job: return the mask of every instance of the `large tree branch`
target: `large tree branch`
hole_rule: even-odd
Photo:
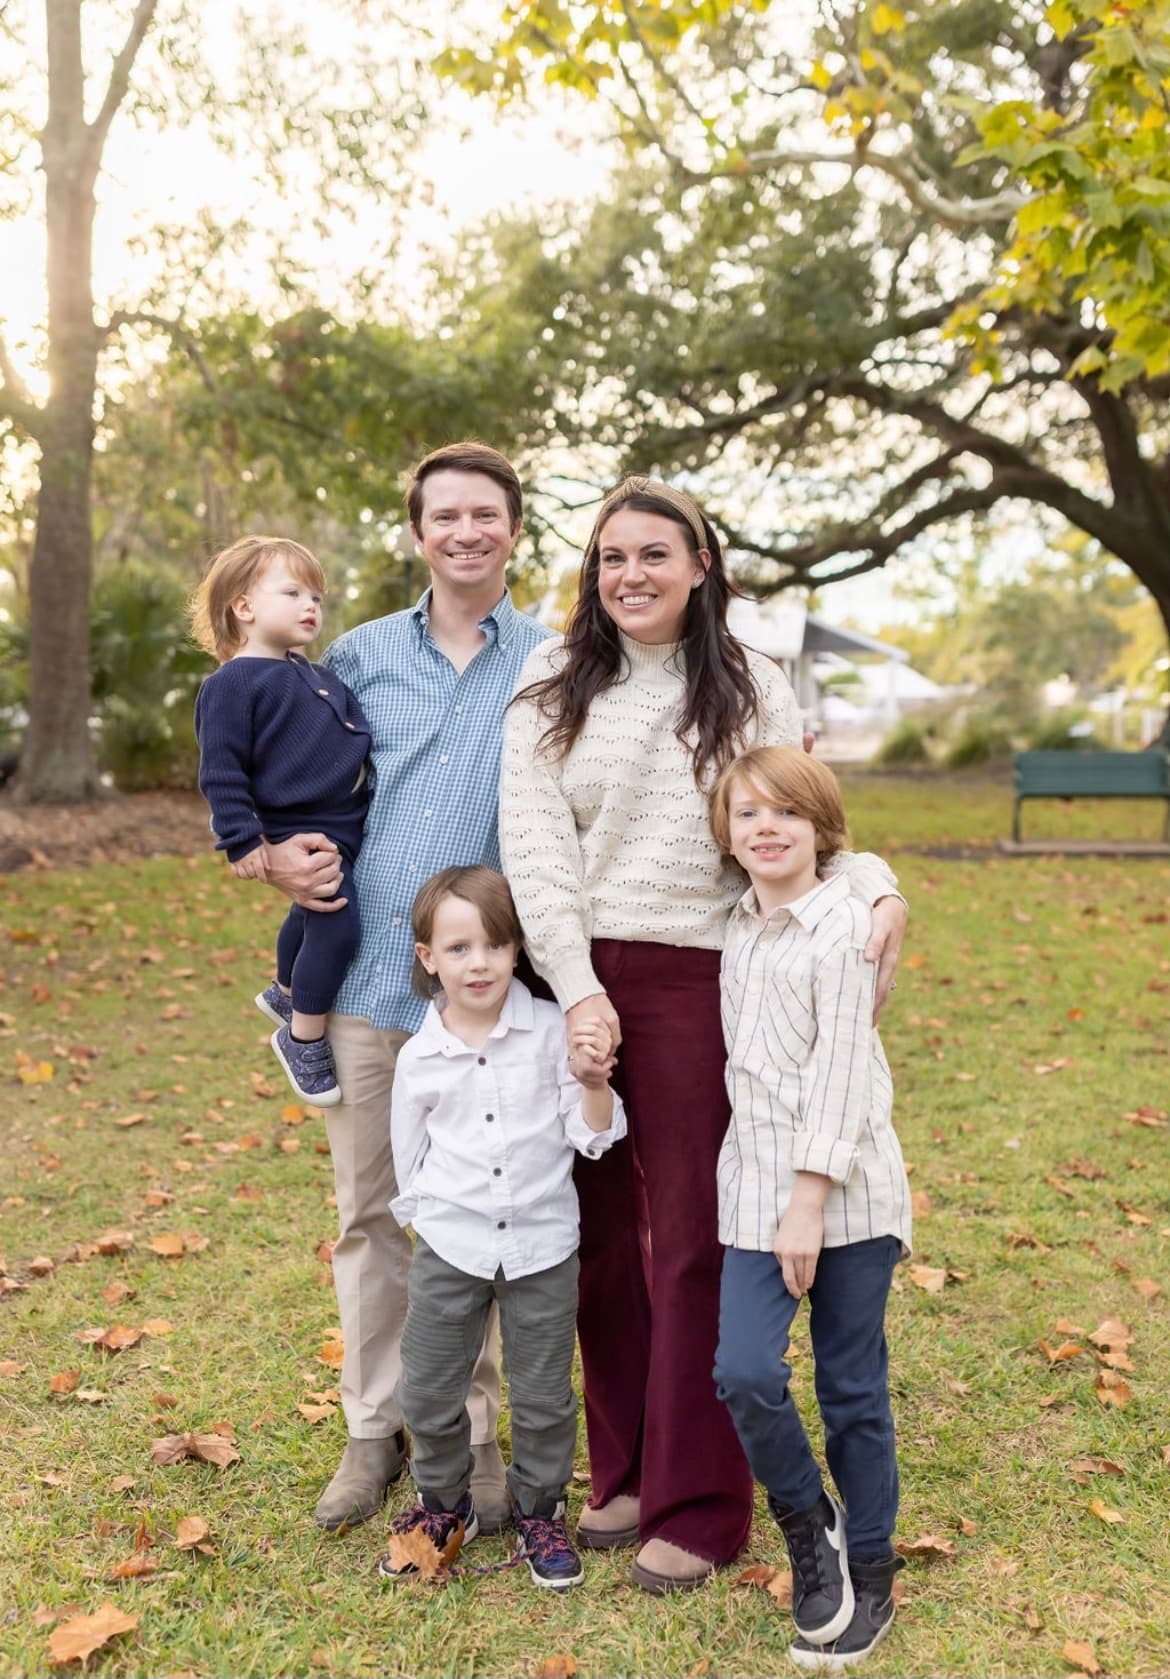
[[[105,93],[97,114],[87,130],[87,161],[92,174],[96,176],[106,138],[113,120],[127,93],[134,63],[157,9],[158,0],[138,0],[126,38],[112,65]]]
[[[34,440],[39,440],[39,428],[43,414],[14,365],[4,337],[0,333],[0,416],[5,416]]]
[[[717,177],[739,177],[768,173],[791,166],[838,165],[853,173],[868,166],[897,182],[913,205],[944,225],[961,228],[985,226],[989,222],[1009,222],[1028,200],[1029,195],[1007,190],[989,197],[970,199],[952,199],[931,188],[908,157],[860,147],[845,151],[782,148],[751,152],[707,170],[686,169],[687,176],[697,182]]]
[[[100,337],[103,342],[128,325],[148,326],[166,334],[186,351],[196,367],[207,390],[214,394],[218,391],[216,379],[207,363],[195,334],[180,321],[143,310],[118,310],[112,314],[105,328],[101,330]]]

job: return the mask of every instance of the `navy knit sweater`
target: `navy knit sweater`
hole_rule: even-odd
[[[334,674],[291,652],[285,659],[238,657],[226,663],[204,681],[196,700],[195,727],[200,749],[199,787],[210,805],[217,846],[234,862],[252,852],[264,837],[276,843],[297,833],[320,831],[354,856],[358,850],[369,799],[369,778],[353,792],[372,745],[369,725],[352,691]]]

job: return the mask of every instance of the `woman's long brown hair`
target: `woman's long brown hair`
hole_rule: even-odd
[[[602,529],[615,513],[628,509],[668,518],[682,530],[689,551],[698,559],[698,546],[693,526],[679,506],[680,492],[669,489],[670,500],[657,492],[653,481],[643,479],[619,485],[604,501],[584,555],[577,599],[568,621],[558,670],[521,690],[513,701],[533,701],[548,724],[539,746],[563,761],[579,738],[594,699],[619,680],[623,657],[618,629],[602,605],[598,586]],[[711,560],[702,584],[690,592],[681,641],[686,694],[675,733],[691,750],[696,782],[701,784],[711,772],[718,772],[743,748],[749,726],[759,711],[759,694],[744,651],[727,628],[726,617],[731,590],[717,533],[702,512],[693,504]]]

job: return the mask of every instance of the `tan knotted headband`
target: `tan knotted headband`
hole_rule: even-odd
[[[678,513],[691,530],[700,549],[708,548],[708,538],[698,506],[688,495],[663,482],[639,475],[633,475],[625,478],[605,499],[598,513],[588,545],[591,550],[598,543],[601,530],[607,519],[634,495],[646,495],[666,503]]]

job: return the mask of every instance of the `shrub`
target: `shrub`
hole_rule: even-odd
[[[925,732],[920,725],[909,719],[904,719],[895,726],[882,742],[874,755],[874,762],[886,765],[908,765],[928,763],[930,758]]]
[[[1074,712],[1057,712],[1040,721],[1030,733],[1028,741],[1029,747],[1036,750],[1101,750],[1107,748],[1107,744],[1087,722],[1082,714]]]
[[[1012,738],[1004,726],[990,718],[977,716],[969,717],[947,751],[944,761],[948,769],[959,769],[1006,759],[1011,755],[1013,748]]]

